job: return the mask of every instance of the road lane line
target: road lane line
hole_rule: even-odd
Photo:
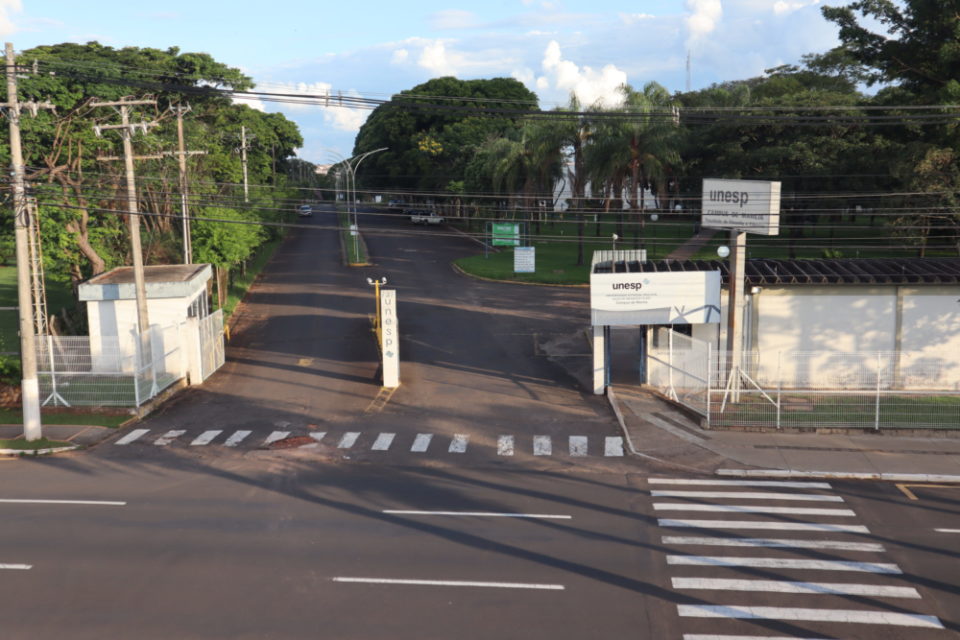
[[[342,437],[337,446],[341,449],[347,449],[352,447],[356,442],[360,435],[360,432],[346,432]]]
[[[391,447],[395,437],[395,433],[380,433],[373,444],[371,449],[375,451],[387,451]]]
[[[654,490],[650,492],[652,497],[674,497],[703,498],[720,499],[724,498],[743,499],[763,499],[785,501],[810,501],[833,502],[844,502],[843,497],[828,495],[767,492],[739,492],[705,491],[665,490]]]
[[[673,527],[678,528],[683,527],[713,529],[744,529],[767,530],[802,531],[860,533],[869,534],[869,529],[864,525],[848,525],[813,523],[801,523],[770,521],[737,521],[715,520],[665,519],[658,519],[658,525],[662,527]]]
[[[28,570],[32,568],[32,565],[22,564],[0,564],[0,570]]]
[[[775,548],[794,548],[868,552],[879,553],[885,552],[883,545],[872,543],[863,543],[838,541],[792,539],[740,538],[663,536],[660,541],[666,545],[688,545]]]
[[[673,589],[777,593],[788,594],[821,595],[844,595],[920,599],[921,595],[915,588],[864,584],[836,583],[820,583],[796,581],[755,580],[689,578],[672,578]]]
[[[433,436],[432,434],[417,434],[411,447],[410,451],[419,453],[426,452],[432,440]]]
[[[776,507],[761,505],[721,505],[674,503],[653,503],[654,510],[671,510],[709,512],[723,512],[792,515],[816,515],[823,516],[856,517],[855,511],[847,509]]]
[[[552,440],[550,436],[534,436],[533,443],[533,456],[548,456],[552,455]]]
[[[620,457],[624,456],[623,439],[622,437],[605,437],[605,451],[604,455],[608,457]]]
[[[333,582],[350,583],[359,583],[389,585],[443,586],[454,587],[471,587],[517,589],[552,590],[565,590],[564,585],[554,584],[495,582],[460,581],[434,580],[391,579],[377,578],[334,577]]]
[[[470,512],[448,511],[429,511],[407,510],[383,510],[382,513],[392,515],[412,515],[435,516],[472,517],[495,517],[510,518],[533,519],[563,519],[568,520],[573,518],[570,515],[548,514],[511,513],[491,512]]]
[[[501,436],[498,438],[497,449],[497,454],[503,456],[514,456],[514,436]]]
[[[210,431],[205,431],[194,439],[190,444],[190,446],[203,446],[208,444],[220,434],[224,431],[221,430],[208,430]]]
[[[943,625],[935,616],[877,611],[792,608],[739,606],[726,605],[678,605],[678,614],[683,617],[750,619],[758,619],[790,621],[831,622],[869,624],[944,629]]]
[[[693,486],[701,485],[708,486],[735,486],[768,487],[814,489],[832,489],[831,484],[824,482],[774,481],[750,480],[693,479],[655,478],[648,478],[648,484],[688,485]]]
[[[946,533],[960,533],[960,529],[938,528],[934,530],[937,532]]]
[[[882,574],[901,574],[902,572],[896,564],[890,563],[874,563],[838,560],[818,560],[787,558],[737,557],[721,556],[687,556],[667,555],[667,565],[727,567],[739,567],[789,569],[824,570],[831,571],[849,571]]]
[[[448,453],[465,453],[469,442],[469,435],[463,434],[456,434],[452,439],[448,449]]]
[[[238,430],[231,435],[225,442],[225,446],[230,447],[236,447],[253,432],[249,430]]]
[[[731,635],[699,634],[684,634],[683,640],[830,640],[826,638],[805,638],[777,636],[753,636]]]
[[[0,503],[19,504],[51,504],[74,505],[114,506],[124,506],[128,503],[124,501],[108,501],[86,500],[47,499],[0,499]]]
[[[170,430],[155,440],[153,444],[157,446],[166,446],[179,437],[185,434],[186,430]]]
[[[582,457],[587,455],[588,451],[588,438],[585,436],[569,436],[569,452],[571,457]]]
[[[144,435],[149,433],[150,429],[135,429],[121,438],[114,443],[117,445],[127,445],[135,441]]]

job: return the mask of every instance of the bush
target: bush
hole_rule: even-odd
[[[19,384],[22,376],[20,359],[13,356],[0,356],[0,383],[11,385],[15,385]]]

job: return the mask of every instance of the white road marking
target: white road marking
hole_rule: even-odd
[[[569,436],[569,452],[571,457],[582,457],[587,455],[588,449],[588,438],[584,436]]]
[[[405,510],[383,510],[381,513],[393,515],[413,515],[436,516],[473,517],[492,517],[515,518],[538,519],[572,519],[571,515],[547,514],[509,513],[487,512],[468,512],[446,511],[427,511]]]
[[[167,446],[174,440],[186,433],[186,430],[171,430],[156,439],[153,444],[159,446]]]
[[[761,505],[721,505],[674,503],[653,503],[654,510],[669,510],[711,512],[773,514],[786,515],[809,515],[855,517],[854,511],[847,509],[776,507]]]
[[[342,437],[337,446],[342,449],[347,449],[352,447],[356,442],[360,435],[360,432],[346,432]]]
[[[371,447],[373,451],[387,451],[391,446],[395,437],[395,433],[380,433]]]
[[[777,548],[797,548],[871,552],[881,553],[886,551],[883,545],[872,543],[865,543],[838,541],[789,539],[741,538],[706,537],[689,537],[663,536],[660,541],[666,545],[691,545],[714,546]]]
[[[32,568],[32,565],[22,564],[0,564],[0,570],[28,570]]]
[[[678,605],[678,612],[681,617],[787,620],[794,621],[856,623],[943,629],[942,623],[934,616],[877,611],[791,608],[712,605]]]
[[[683,640],[830,640],[823,638],[804,638],[777,636],[753,636],[701,634],[684,634]]]
[[[788,581],[687,578],[672,578],[673,589],[762,592],[771,593],[825,595],[848,595],[898,598],[921,599],[920,593],[912,587],[905,587],[841,583],[820,583]]]
[[[452,439],[448,449],[448,453],[465,453],[469,442],[469,435],[461,434],[456,434]]]
[[[272,443],[283,439],[289,436],[290,432],[288,431],[274,431],[268,435],[263,444],[266,445],[272,444]]]
[[[427,451],[433,437],[433,434],[417,434],[411,447],[410,451],[422,453]]]
[[[318,443],[322,442],[322,441],[326,435],[326,432],[309,432],[309,436]]]
[[[743,499],[764,499],[784,501],[810,501],[833,502],[844,502],[843,498],[839,496],[812,494],[766,492],[737,492],[703,491],[667,490],[654,490],[650,492],[652,497],[674,497],[703,498],[720,499],[724,498]]]
[[[210,431],[205,431],[193,440],[190,444],[190,446],[203,446],[208,444],[220,434],[224,431],[221,430],[208,430]]]
[[[960,529],[938,528],[934,530],[937,532],[946,533],[960,533]]]
[[[605,451],[604,455],[610,457],[620,457],[624,456],[623,439],[622,437],[605,437]]]
[[[503,456],[510,456],[514,455],[514,436],[501,436],[498,438],[497,449],[497,454]]]
[[[658,525],[662,527],[684,527],[714,529],[742,529],[800,531],[834,532],[853,533],[869,533],[869,529],[862,525],[848,525],[812,523],[793,523],[773,521],[736,521],[712,520],[663,519],[658,519]]]
[[[249,430],[238,430],[231,435],[225,442],[225,446],[230,447],[236,447],[253,432]]]
[[[358,583],[389,585],[445,586],[450,587],[474,587],[516,589],[553,590],[565,590],[565,585],[553,584],[495,582],[459,581],[431,580],[389,579],[375,578],[334,577],[333,582]]]
[[[144,435],[149,433],[150,429],[135,429],[120,439],[116,441],[115,445],[126,445],[131,443],[135,441]]]
[[[52,499],[0,499],[0,503],[31,504],[52,504],[75,505],[115,506],[124,506],[128,503],[124,501],[108,501]]]
[[[805,482],[783,481],[703,479],[648,478],[648,484],[655,484],[683,485],[728,486],[773,487],[786,488],[819,489],[831,489],[831,484],[824,482]]]
[[[550,436],[534,436],[533,443],[533,452],[534,456],[548,456],[552,455],[552,440]]]
[[[667,555],[667,564],[672,565],[697,566],[732,567],[821,570],[834,571],[850,571],[883,574],[901,574],[902,572],[896,564],[890,563],[875,563],[835,560],[820,560],[785,558],[734,557],[726,556],[687,556]]]

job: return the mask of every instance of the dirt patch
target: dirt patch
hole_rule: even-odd
[[[317,442],[314,438],[307,436],[292,436],[275,441],[268,445],[270,449],[286,449],[297,448],[311,444],[316,444]]]

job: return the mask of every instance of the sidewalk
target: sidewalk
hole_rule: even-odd
[[[690,471],[735,477],[818,477],[930,482],[960,482],[960,437],[899,437],[882,433],[840,435],[717,431],[705,430],[668,402],[638,387],[619,384],[608,396],[617,413],[632,452],[642,457]]]
[[[91,446],[118,432],[118,430],[106,427],[86,425],[44,425],[42,429],[44,439],[69,442],[73,448]],[[23,436],[23,425],[0,425],[0,439],[17,439]],[[5,449],[0,449],[0,455],[42,454],[62,451],[67,449],[28,451]]]

